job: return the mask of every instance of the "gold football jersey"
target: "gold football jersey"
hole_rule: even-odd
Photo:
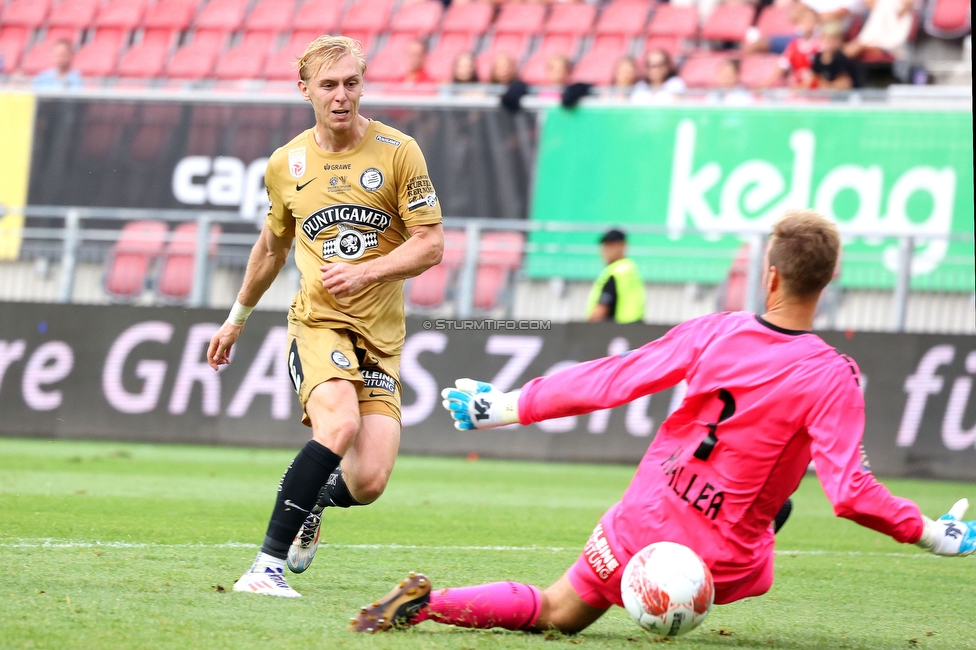
[[[388,253],[408,239],[407,226],[441,223],[441,212],[422,152],[414,139],[377,121],[371,121],[362,140],[353,150],[335,153],[320,149],[310,128],[271,154],[265,180],[270,202],[266,224],[278,237],[296,236],[296,262],[301,274],[301,289],[293,301],[290,317],[312,327],[353,330],[363,336],[382,354],[400,354],[405,334],[403,280],[372,283],[353,296],[337,299],[322,287],[320,267],[331,262],[361,263]]]

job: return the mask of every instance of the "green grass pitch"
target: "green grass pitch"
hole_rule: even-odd
[[[386,494],[372,507],[327,512],[323,538],[329,541],[308,572],[290,579],[304,599],[276,599],[228,591],[253,558],[264,530],[278,480],[294,451],[38,441],[0,440],[0,552],[5,569],[0,591],[0,648],[436,648],[483,649],[580,647],[599,648],[664,647],[640,629],[618,608],[576,637],[452,629],[427,622],[409,631],[368,637],[345,632],[346,621],[361,605],[384,593],[410,569],[426,572],[435,587],[508,579],[548,586],[571,564],[602,512],[618,498],[633,472],[632,467],[402,457]],[[794,498],[794,514],[777,541],[776,582],[767,596],[716,608],[699,630],[663,644],[676,648],[932,648],[976,648],[976,557],[939,559],[834,517],[815,479],[807,478]],[[976,484],[890,480],[893,492],[916,499],[930,516],[944,512],[958,497],[976,498]]]

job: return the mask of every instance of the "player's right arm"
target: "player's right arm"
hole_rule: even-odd
[[[295,236],[295,220],[289,208],[284,204],[275,182],[274,167],[280,156],[276,151],[268,165],[265,178],[270,204],[266,221],[250,254],[242,287],[226,321],[211,339],[207,354],[208,364],[216,370],[222,365],[229,364],[231,348],[241,334],[247,317],[270,286],[286,262]]]

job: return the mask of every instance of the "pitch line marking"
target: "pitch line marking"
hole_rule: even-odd
[[[115,541],[97,541],[67,540],[48,538],[13,538],[0,542],[0,548],[33,548],[50,549],[91,548],[150,549],[257,549],[260,545],[241,542],[209,543],[146,543]],[[336,543],[322,545],[337,549],[362,550],[410,550],[433,551],[477,551],[500,552],[580,552],[581,548],[573,547],[527,546],[428,545],[380,544],[347,544]],[[880,552],[816,550],[775,550],[777,556],[836,556],[871,557],[938,558],[935,554],[925,553]]]

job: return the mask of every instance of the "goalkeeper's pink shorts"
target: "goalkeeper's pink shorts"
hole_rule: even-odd
[[[618,504],[608,511],[594,530],[577,560],[567,572],[567,576],[574,589],[584,602],[595,608],[605,609],[613,605],[623,606],[620,584],[624,570],[633,555],[614,545],[615,536],[612,529],[613,513]],[[716,567],[711,567],[715,589],[714,604],[727,604],[745,598],[759,596],[767,592],[773,583],[774,556],[771,547],[765,561],[743,577],[741,570],[734,576],[725,575]]]

